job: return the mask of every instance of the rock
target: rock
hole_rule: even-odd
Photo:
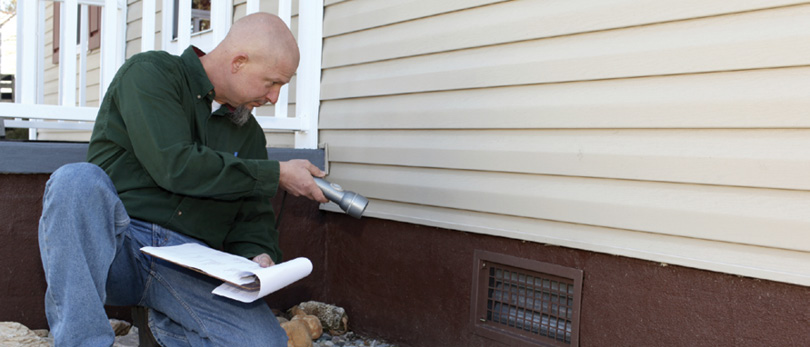
[[[289,313],[291,317],[300,316],[304,316],[308,314],[308,313],[303,310],[297,305],[295,306],[293,306],[289,311]]]
[[[300,320],[305,322],[308,328],[309,333],[312,340],[318,339],[323,333],[323,328],[319,318],[313,315],[297,315],[291,319],[293,321]]]
[[[14,322],[0,322],[0,346],[9,347],[50,347],[50,344],[44,339],[20,323]]]
[[[348,330],[348,318],[344,308],[315,301],[310,301],[299,304],[290,310],[294,316],[302,312],[307,315],[314,315],[320,319],[323,329],[328,331],[333,335],[340,335],[346,333]]]
[[[122,336],[116,336],[115,341],[112,347],[139,347],[139,340],[138,327],[132,326],[127,334]]]
[[[111,326],[115,333],[115,336],[123,336],[128,334],[132,326],[133,325],[128,322],[116,319],[109,319]]]
[[[281,324],[281,327],[287,332],[288,340],[287,347],[313,347],[313,342],[306,324],[303,320],[295,320],[287,322]]]

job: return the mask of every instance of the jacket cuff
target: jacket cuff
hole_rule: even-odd
[[[279,187],[279,177],[280,171],[279,162],[274,160],[255,160],[257,173],[256,175],[257,179],[254,189],[257,195],[271,197],[275,196]]]

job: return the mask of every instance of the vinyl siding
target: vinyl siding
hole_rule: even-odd
[[[806,177],[810,164],[810,11],[810,1],[689,1],[615,0],[589,1],[389,1],[354,0],[326,3],[320,138],[328,147],[330,179],[371,198],[368,216],[532,241],[810,286],[810,181]]]

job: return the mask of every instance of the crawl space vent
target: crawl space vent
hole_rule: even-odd
[[[513,346],[578,346],[578,334],[580,302],[583,275],[581,270],[506,255],[483,251],[476,251],[471,309],[471,319],[476,334]]]

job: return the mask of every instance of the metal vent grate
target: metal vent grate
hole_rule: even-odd
[[[578,346],[578,327],[582,271],[566,267],[477,250],[475,266],[472,311],[472,318],[476,333],[497,340],[514,345],[526,344],[560,346]]]

